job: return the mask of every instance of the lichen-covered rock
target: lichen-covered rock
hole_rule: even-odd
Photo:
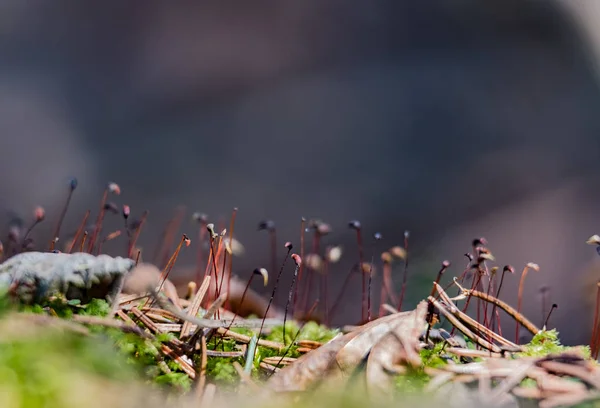
[[[38,302],[54,295],[63,295],[68,299],[80,299],[84,301],[94,298],[105,298],[120,280],[135,266],[135,262],[130,259],[105,255],[96,256],[86,253],[79,253],[25,252],[12,257],[0,265],[0,286],[8,287],[10,294],[25,303]]]

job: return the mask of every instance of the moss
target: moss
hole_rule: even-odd
[[[411,394],[415,395],[419,394],[423,392],[424,388],[428,383],[430,381],[430,377],[424,372],[423,368],[407,368],[407,372],[401,375],[395,376],[395,388],[398,393],[405,394]]]
[[[0,335],[0,384],[3,389],[9,389],[15,398],[21,402],[19,406],[34,407],[63,407],[63,397],[71,392],[70,388],[72,383],[86,377],[114,381],[121,383],[134,382],[138,377],[137,373],[121,354],[115,353],[113,344],[95,336],[83,336],[79,334],[46,328],[35,327],[15,314],[10,314],[1,323],[5,329],[20,330],[23,335],[17,340],[11,333],[7,339]]]
[[[589,359],[591,358],[591,351],[589,346],[582,346],[572,347],[564,346],[560,343],[558,331],[555,329],[549,330],[541,331],[534,336],[530,343],[525,346],[525,351],[516,354],[517,357],[521,356],[542,357],[552,354],[557,354],[572,351],[577,351],[583,354],[584,358]]]
[[[293,341],[310,340],[323,343],[327,342],[333,338],[339,333],[339,329],[332,329],[311,321],[300,327],[295,322],[286,322],[285,329],[285,343],[283,336],[283,325],[279,326],[273,327],[271,331],[265,338],[269,340],[287,344],[291,344]]]

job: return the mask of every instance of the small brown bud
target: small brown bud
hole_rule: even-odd
[[[294,261],[297,266],[300,266],[302,263],[302,258],[297,254],[292,254],[291,257]]]
[[[109,183],[107,187],[109,191],[110,192],[116,195],[120,195],[121,194],[121,190],[118,184],[117,184],[113,182]]]
[[[45,210],[40,206],[39,206],[35,208],[34,213],[35,218],[37,222],[40,222],[44,220],[45,216]]]

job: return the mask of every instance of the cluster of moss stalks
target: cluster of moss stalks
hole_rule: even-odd
[[[172,334],[160,334],[152,342],[134,333],[125,333],[121,329],[89,325],[90,336],[52,324],[45,325],[34,319],[25,318],[34,314],[58,317],[68,321],[74,314],[105,317],[111,309],[105,300],[93,300],[88,304],[57,299],[43,305],[24,306],[12,304],[5,295],[0,297],[0,401],[2,407],[62,407],[80,406],[83,400],[87,406],[105,406],[107,398],[118,398],[119,403],[123,403],[125,397],[137,395],[133,390],[150,386],[171,396],[185,394],[193,388],[193,382],[177,364],[161,355],[160,344],[169,340]],[[299,328],[293,323],[287,323],[285,342],[283,338],[283,327],[276,327],[261,337],[269,340],[290,344],[295,340],[312,340],[325,343],[340,332],[310,322]],[[235,391],[240,379],[233,365],[236,360],[244,367],[244,357],[208,357],[207,380],[218,385],[220,389]],[[522,355],[539,356],[567,351],[560,343],[555,330],[538,333]],[[418,394],[430,379],[421,368],[396,377],[397,392]],[[251,375],[258,383],[268,375],[258,366],[265,357],[282,356],[283,352],[258,346],[255,354]],[[438,367],[449,363],[442,355],[444,346],[441,342],[433,348],[420,351],[424,366]],[[239,351],[241,346],[233,340],[214,337],[208,341],[208,350]],[[292,345],[284,354],[288,357],[299,357],[298,348]],[[254,335],[247,329],[236,329],[240,334]],[[112,386],[123,387],[112,393],[105,391]],[[91,397],[91,388],[97,386],[97,397]],[[459,357],[452,357],[455,363],[465,363]],[[160,364],[166,364],[169,370],[161,369]],[[149,396],[145,391],[138,395]],[[468,347],[475,347],[471,342]]]

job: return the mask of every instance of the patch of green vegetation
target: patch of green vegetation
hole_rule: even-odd
[[[426,374],[422,368],[412,368],[408,367],[406,373],[401,374],[395,377],[395,381],[394,383],[396,391],[403,394],[418,394],[422,392],[430,380],[430,376]]]
[[[323,325],[311,321],[306,323],[301,328],[294,322],[286,322],[285,329],[285,342],[283,336],[283,325],[274,327],[266,338],[268,340],[274,341],[287,344],[291,344],[294,340],[298,341],[303,340],[310,340],[325,343],[334,338],[340,331],[337,329],[331,329]]]
[[[0,389],[4,406],[43,407],[48,408],[72,406],[65,400],[73,392],[70,388],[75,386],[85,378],[95,381],[111,381],[119,384],[133,382],[139,377],[130,364],[122,356],[115,352],[112,344],[96,336],[87,336],[57,329],[53,330],[46,327],[40,327],[13,314],[6,314],[0,323],[6,336],[0,335]],[[20,336],[14,336],[14,330],[19,330]]]
[[[436,343],[433,348],[429,349],[421,349],[420,354],[424,366],[429,367],[436,368],[444,366],[447,364],[447,361],[442,358],[441,355],[444,349],[444,342]],[[454,356],[451,357],[455,360],[455,362],[459,363],[459,358]]]
[[[558,354],[573,351],[577,351],[582,354],[584,358],[589,359],[591,358],[591,350],[589,346],[582,346],[572,347],[564,346],[560,343],[558,331],[555,329],[549,330],[541,331],[535,335],[529,344],[525,345],[525,351],[516,354],[517,357],[523,356],[538,357],[543,357],[552,354]]]
[[[155,340],[144,339],[135,334],[124,332],[118,329],[94,325],[90,325],[89,330],[93,335],[92,339],[111,346],[103,351],[109,352],[120,358],[128,365],[128,369],[136,374],[136,378],[145,380],[147,383],[180,390],[190,390],[193,381],[184,373],[178,364],[168,359],[163,362],[159,350],[161,345],[174,339],[174,335],[170,332],[157,335]],[[111,307],[107,301],[100,299],[93,299],[88,303],[82,305],[79,301],[67,300],[62,297],[54,297],[41,304],[30,305],[12,304],[3,296],[0,304],[1,310],[46,315],[52,315],[69,320],[75,315],[105,317],[109,314]],[[164,368],[164,363],[169,370],[161,369],[161,364]]]
[[[449,364],[442,356],[445,346],[443,342],[435,344],[433,348],[420,350],[420,355],[423,365],[418,368],[407,367],[407,372],[395,377],[395,387],[397,391],[403,394],[417,394],[422,391],[428,383],[430,379],[429,375],[425,373],[424,367],[435,368],[439,368]],[[458,357],[454,356],[450,356],[456,363],[460,362]]]

